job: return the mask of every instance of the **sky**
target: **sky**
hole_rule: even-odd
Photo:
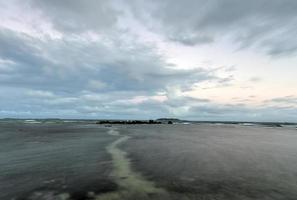
[[[229,0],[149,0],[29,0],[0,0],[0,118],[10,117],[21,118],[69,118],[102,119],[153,119],[163,117],[173,117],[192,120],[237,121],[270,121],[297,122],[297,0],[251,0],[247,1]]]

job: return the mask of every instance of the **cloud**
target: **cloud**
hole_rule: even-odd
[[[269,106],[253,107],[246,105],[242,104],[228,105],[210,104],[205,106],[198,106],[192,107],[189,111],[189,118],[204,120],[233,121],[285,121],[292,122],[296,121],[296,114],[297,114],[296,110],[292,110],[292,108],[276,106]]]
[[[254,46],[260,48],[268,54],[273,56],[280,55],[289,55],[296,52],[297,43],[295,37],[297,30],[296,26],[297,18],[296,14],[297,4],[295,0],[286,0],[282,1],[276,0],[264,0],[260,1],[254,0],[248,1],[224,0],[212,0],[208,1],[196,0],[177,1],[166,0],[164,1],[136,1],[131,5],[131,9],[135,16],[140,19],[152,30],[156,32],[161,33],[170,40],[177,41],[185,45],[195,45],[209,43],[228,38],[240,48],[244,48]]]
[[[177,89],[154,95],[143,94],[140,96],[138,91],[132,91],[128,92],[120,91],[115,91],[107,93],[98,93],[82,91],[79,95],[59,95],[52,92],[37,90],[36,91],[23,89],[1,88],[4,93],[1,93],[0,110],[1,116],[6,117],[47,117],[80,118],[92,118],[133,119],[153,119],[161,117],[176,117],[185,119],[206,120],[231,121],[296,121],[297,111],[292,106],[276,105],[250,106],[246,104],[219,104],[204,98],[194,98],[186,96],[181,90]]]
[[[193,63],[197,61],[181,62],[177,65],[170,63],[170,52],[180,47],[187,53],[188,48],[195,48],[199,45],[207,46],[218,41],[226,40],[241,48],[259,48],[273,56],[294,55],[297,45],[295,37],[296,5],[295,1],[287,0],[280,2],[276,0],[253,1],[217,0],[204,1],[198,0],[174,1],[144,1],[140,0],[124,2],[120,0],[108,1],[84,0],[69,1],[24,0],[24,1],[0,2],[3,12],[0,13],[0,116],[19,117],[109,118],[154,118],[170,116],[198,119],[215,119],[219,120],[238,119],[265,119],[296,119],[293,107],[296,102],[293,96],[270,100],[269,105],[262,108],[239,104],[227,105],[215,103],[199,94],[195,98],[187,96],[187,92],[199,88],[213,89],[236,84],[235,67],[184,66],[180,63]],[[261,77],[252,77],[249,81],[257,83]]]
[[[56,96],[51,92],[47,91],[35,90],[31,90],[27,92],[28,95],[33,97],[36,98],[53,98]]]
[[[107,84],[99,80],[89,80],[88,83],[88,87],[92,90],[101,90],[107,87]]]
[[[211,37],[206,35],[202,36],[200,36],[196,34],[187,34],[183,33],[183,34],[176,33],[168,36],[169,39],[176,42],[181,43],[188,46],[194,46],[200,44],[206,44],[211,43],[215,40]]]
[[[251,82],[258,83],[256,82],[260,82],[263,80],[259,77],[252,77],[248,80]]]
[[[297,96],[292,95],[290,96],[280,97],[267,100],[263,101],[266,103],[275,103],[279,104],[292,105],[296,107],[297,105]]]
[[[163,59],[162,55],[155,53],[153,49],[143,45],[135,44],[127,48],[120,48],[118,42],[111,39],[111,44],[107,45],[99,42],[94,42],[86,41],[75,38],[71,38],[45,41],[22,34],[17,34],[11,31],[5,30],[0,31],[0,51],[1,59],[11,60],[14,64],[15,70],[8,74],[7,78],[0,80],[1,84],[15,85],[45,90],[58,90],[68,92],[72,92],[90,89],[113,90],[119,91],[138,90],[142,90],[152,92],[163,90],[168,86],[173,85],[178,85],[185,89],[192,87],[193,83],[198,83],[207,80],[224,80],[215,75],[213,71],[201,68],[189,69],[175,69]]]
[[[77,117],[81,115],[92,117],[109,117],[113,116],[132,117],[140,113],[153,117],[168,113],[173,104],[177,105],[180,100],[168,100],[169,96],[172,99],[173,93],[169,88],[177,88],[181,93],[192,89],[193,85],[206,81],[215,82],[226,81],[226,76],[219,76],[219,71],[204,68],[180,69],[171,64],[167,63],[163,56],[157,52],[155,48],[138,42],[130,42],[128,47],[126,42],[112,36],[108,37],[108,41],[99,39],[91,40],[75,36],[65,37],[56,39],[35,37],[27,34],[5,29],[0,29],[0,57],[2,65],[13,70],[7,70],[0,78],[0,82],[3,89],[9,91],[8,96],[3,95],[1,107],[10,108],[12,112],[18,110],[22,113],[28,113],[28,116],[51,116],[56,117],[65,111],[65,116]]]
[[[108,29],[110,30],[115,23],[116,25],[120,13],[114,6],[111,1],[105,0],[90,0],[86,1],[82,0],[66,0],[62,1],[56,0],[49,1],[45,0],[30,0],[29,3],[32,7],[39,10],[44,17],[46,19],[50,21],[56,30],[69,33],[78,32],[93,31],[91,30],[99,31]]]

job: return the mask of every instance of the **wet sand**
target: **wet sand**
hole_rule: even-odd
[[[232,199],[296,199],[297,193],[297,131],[293,128],[284,128],[250,127],[235,125],[215,125],[211,124],[189,125],[120,125],[109,128],[100,125],[68,123],[64,124],[24,124],[20,123],[8,124],[0,123],[0,176],[0,199],[47,200],[79,200],[96,199],[100,200],[135,199],[181,199],[185,200],[198,199]]]

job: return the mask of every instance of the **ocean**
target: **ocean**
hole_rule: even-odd
[[[201,199],[205,200],[276,199],[290,200],[297,199],[297,131],[295,126],[281,127],[262,126],[258,124],[227,124],[221,123],[173,124],[113,125],[108,127],[96,124],[92,121],[18,120],[0,120],[0,200],[71,200],[104,199],[108,200],[125,199],[180,199],[184,200]]]

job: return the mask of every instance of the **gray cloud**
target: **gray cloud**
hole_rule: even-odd
[[[50,20],[50,21],[56,29],[65,32],[73,33],[74,32],[82,32],[91,30],[95,30],[97,31],[109,29],[117,22],[118,17],[121,13],[113,6],[111,1],[105,0],[90,0],[86,1],[82,0],[62,0],[64,1],[54,0],[50,1],[44,0],[29,0],[30,7],[36,8],[41,11],[44,17]]]
[[[124,30],[127,14],[134,14],[134,20],[144,23],[150,30],[163,35],[169,40],[190,46],[211,43],[226,37],[231,39],[241,48],[254,46],[262,48],[269,54],[275,56],[293,54],[297,45],[295,37],[296,5],[294,1],[287,0],[280,2],[276,0],[252,1],[219,0],[201,1],[188,0],[184,1],[131,1],[124,6],[122,1],[69,0],[63,1],[28,0],[15,2],[22,3],[22,9],[37,16],[50,27],[37,29],[33,31],[22,31],[22,27],[14,27],[8,29],[10,21],[4,26],[0,26],[0,117],[53,117],[76,118],[153,118],[171,116],[193,119],[232,120],[278,120],[282,119],[297,120],[294,106],[296,102],[295,96],[270,100],[270,107],[252,108],[242,104],[232,105],[221,105],[204,98],[191,98],[182,94],[203,82],[210,83],[216,87],[224,87],[234,80],[232,74],[235,67],[211,69],[199,67],[188,69],[179,69],[168,63],[157,47],[138,41],[129,31]],[[48,29],[54,34],[42,33]],[[57,31],[61,37],[52,37]],[[256,77],[249,81],[259,81]],[[276,102],[282,105],[271,104]],[[289,107],[283,107],[287,103]]]
[[[171,107],[183,103],[179,99],[171,97],[170,88],[177,88],[182,91],[190,90],[193,85],[205,81],[221,82],[227,78],[216,75],[218,70],[210,70],[201,68],[187,69],[177,69],[174,65],[166,63],[162,56],[156,53],[154,48],[142,44],[129,42],[128,48],[125,41],[118,40],[112,36],[108,38],[109,42],[105,42],[101,40],[89,41],[75,36],[58,39],[42,39],[5,29],[1,29],[0,34],[0,55],[1,65],[6,72],[0,75],[1,91],[5,91],[1,96],[0,109],[4,116],[9,116],[18,111],[24,117],[41,116],[56,117],[60,116],[67,117],[76,117],[81,115],[91,117],[99,116],[106,117],[133,117],[140,113],[153,117],[168,113]],[[159,93],[162,93],[161,98],[171,98],[170,102],[163,103],[157,100]],[[143,96],[144,102],[137,103],[137,98]],[[200,99],[195,101],[208,101]],[[6,70],[10,68],[14,70]]]
[[[111,45],[105,45],[99,41],[95,42],[86,42],[82,40],[70,38],[61,40],[50,40],[46,41],[37,39],[23,34],[17,34],[11,31],[3,30],[0,33],[0,53],[1,59],[13,61],[15,70],[7,74],[7,77],[0,80],[4,84],[47,90],[61,90],[67,92],[72,92],[89,89],[110,90],[142,90],[152,92],[163,90],[168,86],[173,85],[178,85],[185,89],[190,88],[192,84],[207,80],[212,80],[219,81],[222,79],[215,75],[212,71],[200,68],[187,70],[175,69],[164,61],[161,55],[155,54],[153,50],[145,46],[136,44],[128,48],[120,48],[120,44],[116,41]]]
[[[189,111],[190,118],[204,120],[215,120],[222,121],[220,120],[241,121],[281,121],[296,122],[296,117],[297,111],[289,107],[270,106],[252,107],[243,104],[233,105],[220,105],[210,104],[205,106],[198,106],[191,108],[190,113]]]
[[[179,43],[181,43],[185,45],[192,46],[199,44],[207,44],[212,42],[215,40],[211,37],[206,35],[202,36],[199,36],[195,34],[192,35],[188,35],[184,33],[181,34],[177,33],[175,34],[169,35],[168,38],[173,41],[175,41]]]
[[[247,1],[225,0],[216,0],[204,1],[200,0],[172,1],[167,0],[163,1],[136,1],[131,7],[136,16],[146,22],[152,20],[156,22],[147,24],[154,31],[161,32],[169,39],[180,42],[186,45],[192,45],[215,41],[221,38],[232,38],[233,42],[237,43],[240,48],[254,46],[259,47],[271,55],[288,55],[296,52],[297,43],[295,37],[297,30],[295,25],[297,21],[296,8],[297,10],[297,2],[293,0],[286,0],[282,1],[276,0],[264,0],[260,1],[256,0]]]
[[[150,96],[144,96],[143,101],[132,101],[140,95],[147,95],[136,91],[116,91],[105,93],[82,92],[78,95],[71,94],[67,95],[59,95],[55,93],[47,91],[22,89],[1,87],[0,102],[0,114],[4,117],[52,117],[77,118],[113,118],[140,119],[157,118],[166,116],[177,117],[186,119],[207,120],[215,120],[222,121],[226,120],[249,121],[296,121],[297,111],[291,106],[273,105],[265,104],[265,106],[250,107],[244,104],[218,104],[206,99],[199,99],[176,95],[172,92],[161,94],[166,96],[165,100],[160,101]]]
[[[264,101],[264,102],[269,103],[278,103],[290,105],[295,105],[297,108],[297,96],[295,96],[291,95],[293,96],[288,96],[275,98]]]

